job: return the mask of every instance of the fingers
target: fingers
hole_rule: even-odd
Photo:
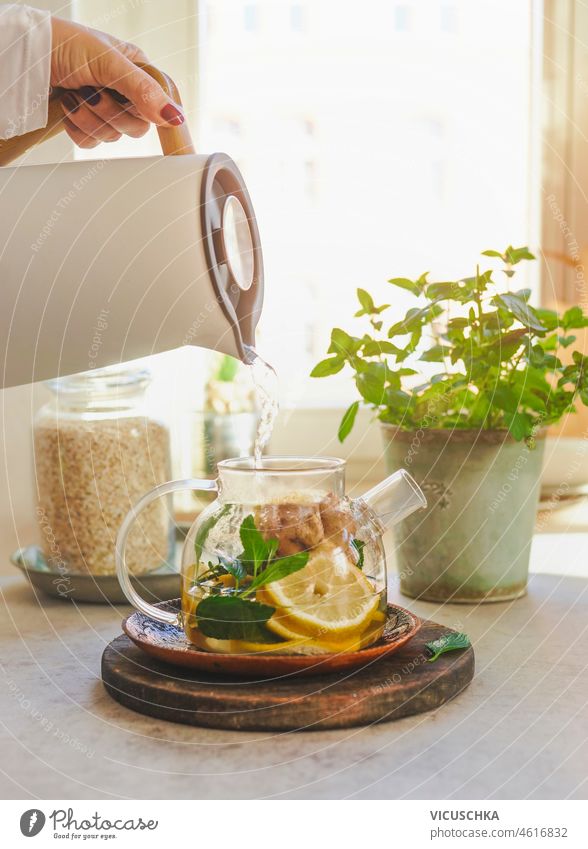
[[[94,147],[86,142],[91,139],[98,143],[102,141],[111,142],[118,140],[123,134],[94,114],[73,92],[67,92],[61,99],[62,108],[66,116],[66,129],[70,130],[74,127],[79,137],[79,141],[69,132],[70,137],[83,147]]]
[[[150,124],[131,112],[130,103],[123,104],[104,90],[100,91],[90,86],[85,86],[76,93],[78,97],[82,99],[87,109],[104,123],[109,125],[120,133],[136,138],[142,137],[147,131]]]
[[[94,148],[100,143],[98,139],[85,135],[77,126],[73,124],[71,120],[65,117],[63,121],[65,129],[67,134],[77,146],[86,149]]]
[[[101,55],[96,62],[95,72],[101,85],[115,90],[126,97],[134,106],[139,116],[145,120],[160,125],[170,124],[176,126],[184,122],[184,116],[180,107],[169,98],[158,83],[144,71],[136,67],[133,62],[117,50],[110,50]]]

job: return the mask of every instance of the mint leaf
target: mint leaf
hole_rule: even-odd
[[[342,370],[345,364],[345,360],[342,356],[336,355],[335,356],[329,357],[319,362],[313,369],[310,374],[310,376],[315,378],[329,376],[337,373]]]
[[[358,556],[358,560],[356,564],[358,569],[362,570],[364,565],[364,553],[365,541],[353,538],[351,541],[352,545],[356,551]]]
[[[511,312],[518,321],[526,327],[539,332],[546,331],[548,328],[540,322],[539,317],[531,307],[521,298],[517,295],[512,293],[505,293],[495,296],[493,302],[497,305]]]
[[[196,608],[196,616],[198,628],[204,635],[218,639],[232,639],[245,640],[253,642],[281,642],[266,627],[266,623],[276,610],[271,606],[233,596],[209,596],[201,601]]]
[[[197,563],[201,561],[203,549],[207,538],[210,532],[231,507],[231,505],[227,504],[219,511],[214,513],[202,524],[197,533],[195,539],[195,554]]]
[[[356,337],[352,337],[343,330],[339,328],[334,328],[331,333],[331,343],[328,352],[340,356],[353,356],[357,351],[361,345],[361,340]]]
[[[464,633],[450,632],[435,640],[425,644],[425,649],[430,656],[427,661],[432,662],[436,661],[440,655],[446,652],[467,648],[471,646],[470,638]]]
[[[389,283],[403,289],[407,290],[413,294],[417,296],[421,294],[422,288],[418,281],[413,281],[407,278],[392,278],[388,280]]]
[[[261,572],[254,579],[246,588],[243,593],[243,597],[255,591],[260,587],[275,581],[280,580],[300,570],[306,566],[309,558],[308,552],[304,551],[285,557],[274,560]]]
[[[376,308],[372,297],[367,291],[361,288],[357,288],[357,296],[359,301],[362,308],[362,312],[369,314],[374,313]]]
[[[250,515],[243,520],[240,529],[240,538],[244,549],[243,553],[239,559],[244,563],[249,573],[256,576],[263,564],[273,557],[278,547],[278,540],[272,539],[266,541],[255,525],[254,517]]]
[[[357,414],[359,407],[359,402],[357,401],[352,403],[346,411],[341,421],[338,432],[338,438],[340,442],[343,442],[352,430]]]
[[[564,313],[562,323],[562,327],[565,329],[579,329],[588,326],[588,319],[584,316],[582,308],[579,306],[573,306]]]
[[[226,572],[234,578],[237,585],[247,576],[247,570],[242,561],[238,559],[230,560],[222,558],[221,562]]]

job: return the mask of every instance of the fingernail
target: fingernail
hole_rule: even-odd
[[[175,125],[179,125],[183,123],[185,119],[181,111],[172,104],[170,103],[163,107],[160,113],[161,117],[168,123]]]
[[[101,99],[101,93],[91,86],[83,86],[78,90],[81,97],[88,103],[93,106],[98,104]]]
[[[125,96],[121,94],[117,91],[113,89],[107,89],[108,92],[113,99],[117,102],[122,105],[126,105],[131,102]]]
[[[70,92],[65,93],[61,99],[66,108],[71,112],[74,112],[78,110],[80,105],[77,100],[74,94]]]

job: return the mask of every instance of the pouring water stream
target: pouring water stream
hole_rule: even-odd
[[[254,468],[261,468],[263,451],[270,439],[279,409],[278,396],[278,379],[275,371],[252,347],[247,347],[247,352],[250,358],[250,365],[259,411],[259,421],[257,427],[254,444]]]

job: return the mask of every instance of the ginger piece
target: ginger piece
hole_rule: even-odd
[[[331,492],[319,503],[320,514],[324,531],[325,537],[333,543],[348,542],[357,532],[357,524],[346,502],[339,499]]]
[[[260,531],[266,540],[272,538],[278,539],[278,555],[287,556],[314,547],[325,538],[318,505],[314,504],[307,505],[292,503],[262,505],[256,509],[256,523]]]

